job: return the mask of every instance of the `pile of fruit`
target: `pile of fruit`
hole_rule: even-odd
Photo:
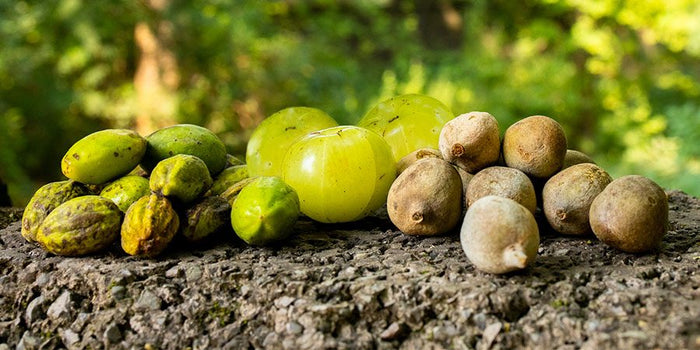
[[[75,143],[62,158],[61,169],[68,179],[41,186],[24,210],[21,235],[54,254],[70,256],[90,254],[105,249],[119,240],[125,253],[152,258],[164,251],[176,236],[195,243],[219,231],[230,229],[249,245],[269,245],[287,238],[300,214],[322,223],[350,222],[362,219],[385,205],[391,222],[405,234],[430,236],[453,232],[461,222],[461,244],[469,260],[479,269],[491,273],[502,273],[525,268],[535,260],[539,243],[538,219],[564,235],[594,234],[603,242],[623,251],[639,253],[657,249],[667,230],[668,204],[665,192],[658,185],[642,176],[626,176],[615,180],[583,153],[568,149],[564,131],[552,117],[531,116],[512,124],[501,137],[497,120],[487,112],[469,112],[455,117],[444,104],[428,96],[414,94],[397,96],[377,104],[354,126],[340,126],[322,110],[306,107],[285,108],[265,119],[250,136],[245,163],[228,154],[222,141],[205,127],[183,124],[160,129],[145,138],[130,130],[111,129],[94,132]]]

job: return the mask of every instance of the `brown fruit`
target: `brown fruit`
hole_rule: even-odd
[[[437,158],[427,158],[418,161],[409,167],[395,179],[389,191],[387,202],[387,209],[390,220],[404,233],[412,235],[435,235],[447,232],[456,226],[461,216],[461,181],[458,173],[448,162]]]
[[[531,181],[522,171],[512,168],[498,166],[494,166],[479,171],[471,180],[468,187],[465,202],[466,206],[469,207],[479,199],[486,196],[493,195],[508,198],[514,200],[525,207],[534,214],[537,208],[536,192]]]
[[[462,247],[468,258],[477,269],[490,273],[501,274],[525,268],[535,261],[539,244],[539,229],[532,213],[526,208],[511,199],[495,196],[487,196],[478,200],[467,210],[461,230],[460,239]]]
[[[396,165],[398,175],[402,172],[408,167],[417,161],[421,159],[428,158],[437,158],[442,159],[441,152],[433,148],[421,148],[410,153],[403,157],[398,161]]]
[[[131,205],[125,214],[121,229],[121,244],[124,251],[128,254],[137,256],[150,257],[160,254],[167,246],[173,238],[179,227],[179,219],[169,200],[163,195],[156,193],[152,193],[141,198]]]
[[[619,250],[632,253],[642,253],[658,248],[668,228],[668,199],[663,189],[650,179],[637,175],[629,175],[617,179],[611,182],[592,202],[589,214],[591,227],[595,235],[603,242]]]
[[[562,168],[567,148],[566,137],[560,124],[553,119],[545,116],[530,116],[519,121],[510,126],[505,132],[503,140],[503,156],[507,166],[521,170],[529,176],[540,178],[548,178],[557,172]]]
[[[462,168],[468,172],[472,173],[494,164],[498,161],[500,150],[500,140],[497,120],[491,114],[484,112],[472,112],[460,115],[449,121],[442,128],[439,139],[439,147],[444,159]]]
[[[592,158],[582,152],[575,150],[568,149],[565,156],[563,165],[561,169],[565,169],[573,165],[584,163],[590,163],[595,164]]]
[[[548,222],[557,232],[578,235],[590,232],[589,213],[591,204],[596,197],[612,180],[609,174],[595,164],[581,163],[572,166],[561,171],[550,178],[545,184],[542,192],[543,202],[543,211]]]

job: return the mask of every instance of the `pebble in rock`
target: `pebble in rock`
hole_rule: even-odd
[[[51,305],[48,309],[47,315],[50,319],[57,320],[61,320],[65,319],[70,318],[71,313],[72,309],[72,293],[69,291],[64,291]]]
[[[28,325],[30,325],[35,321],[43,317],[44,315],[43,305],[45,301],[44,295],[40,295],[32,300],[28,305],[25,311],[25,320]]]
[[[33,336],[29,331],[25,331],[16,348],[18,350],[35,349],[39,347],[40,342],[39,338]]]
[[[138,310],[161,310],[162,301],[159,297],[149,290],[144,290],[135,304],[134,308]]]
[[[104,341],[109,344],[112,344],[117,343],[122,339],[122,335],[120,330],[118,326],[115,324],[111,324],[105,329],[104,336]]]
[[[63,332],[62,337],[61,337],[63,342],[66,346],[70,347],[80,341],[80,335],[69,329],[68,329]]]
[[[126,289],[124,286],[116,285],[118,286],[113,286],[110,291],[112,296],[115,300],[120,300],[125,298],[126,296]]]

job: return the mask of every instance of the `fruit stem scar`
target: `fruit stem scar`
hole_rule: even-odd
[[[459,143],[457,143],[453,145],[451,151],[452,155],[456,157],[461,157],[459,156],[463,155],[465,150],[463,145]]]
[[[412,219],[415,223],[419,223],[423,221],[423,214],[420,212],[414,212],[411,217]]]

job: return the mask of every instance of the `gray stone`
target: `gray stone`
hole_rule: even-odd
[[[72,293],[66,290],[51,304],[47,311],[47,315],[50,319],[57,320],[61,320],[65,319],[70,318],[71,313],[73,308],[72,301]]]
[[[303,332],[303,326],[300,324],[294,321],[290,321],[292,322],[287,323],[286,328],[287,332],[291,334],[299,334]]]
[[[396,322],[392,322],[380,335],[381,340],[394,340],[400,338],[404,332],[405,327],[404,327],[400,324]]]
[[[199,280],[202,276],[203,273],[201,268],[199,266],[193,265],[189,265],[185,270],[185,276],[186,280],[191,282]]]
[[[69,347],[75,344],[80,341],[80,335],[69,329],[63,331],[61,337],[64,344],[65,345]]]
[[[109,344],[114,344],[119,342],[122,338],[122,334],[117,324],[110,324],[105,330],[103,335],[104,339],[105,342]]]
[[[121,300],[125,298],[126,296],[126,290],[125,286],[117,285],[112,287],[110,291],[112,296],[115,300]]]
[[[25,331],[16,348],[18,350],[22,350],[37,349],[40,343],[40,339],[36,337],[33,336],[29,331]]]
[[[36,321],[44,316],[44,304],[45,300],[43,295],[39,295],[39,296],[33,299],[28,305],[25,311],[25,320],[28,326]]]
[[[482,339],[481,348],[484,349],[489,349],[500,332],[502,327],[502,323],[498,322],[486,326],[482,335]]]
[[[40,273],[36,278],[35,283],[37,286],[42,287],[46,285],[50,282],[50,275],[47,273]]]
[[[0,350],[10,350],[10,349],[9,345],[8,345],[4,343],[0,344]]]
[[[134,303],[134,308],[138,310],[161,310],[162,300],[158,296],[149,290],[143,290],[139,298],[135,304]]]
[[[168,278],[176,278],[182,276],[182,269],[178,266],[173,266],[173,267],[169,269],[165,272],[165,276]]]

